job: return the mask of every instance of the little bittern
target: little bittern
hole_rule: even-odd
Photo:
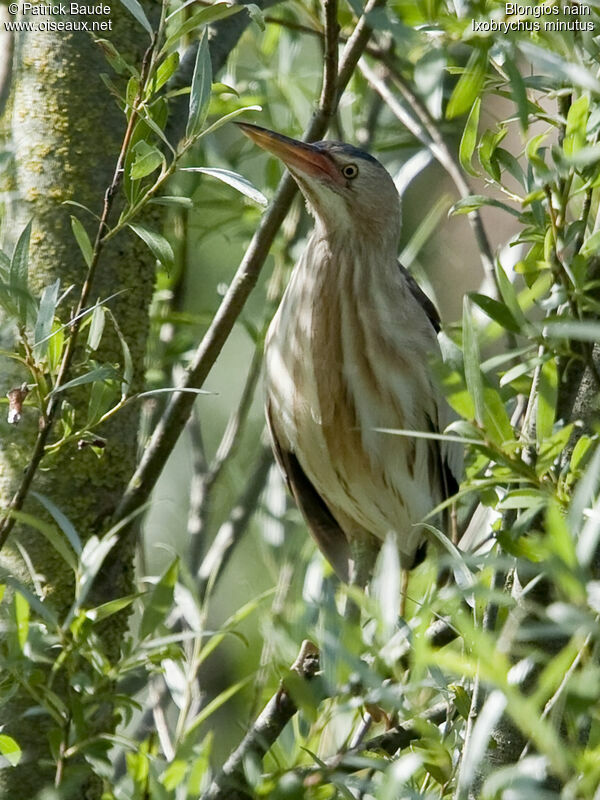
[[[397,260],[401,223],[400,199],[391,176],[375,158],[351,145],[330,141],[307,144],[251,124],[237,123],[250,139],[283,161],[297,183],[315,220],[315,228],[297,265],[267,335],[265,354],[266,372],[266,411],[275,454],[297,503],[320,548],[341,578],[364,586],[370,578],[377,553],[389,533],[395,537],[402,567],[410,570],[424,555],[424,530],[417,524],[454,491],[461,458],[460,447],[437,440],[384,433],[382,429],[441,432],[450,420],[450,411],[435,385],[430,369],[431,358],[439,354],[439,317],[435,307]]]

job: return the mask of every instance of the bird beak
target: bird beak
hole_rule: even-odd
[[[344,185],[345,181],[338,168],[328,154],[316,146],[283,135],[253,124],[236,122],[237,126],[258,146],[276,156],[295,174],[328,181],[338,185]]]

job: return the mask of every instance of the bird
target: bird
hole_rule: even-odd
[[[375,157],[351,144],[327,140],[308,144],[254,124],[237,122],[240,129],[254,143],[282,161],[297,184],[315,221],[313,231],[293,271],[265,339],[266,416],[274,453],[292,494],[318,546],[342,580],[365,589],[371,577],[383,542],[393,536],[404,576],[425,557],[426,531],[420,523],[436,507],[455,493],[461,469],[461,447],[446,440],[390,434],[394,430],[434,434],[442,432],[453,416],[433,376],[431,361],[440,357],[440,317],[434,305],[397,258],[401,229],[401,200],[391,175]]]

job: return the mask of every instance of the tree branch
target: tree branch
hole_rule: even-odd
[[[271,698],[251,727],[238,747],[229,757],[207,791],[202,795],[201,800],[250,800],[253,796],[244,774],[244,761],[249,758],[262,759],[277,739],[289,721],[297,711],[297,706],[282,682],[280,688]],[[319,668],[318,650],[312,642],[305,640],[302,644],[298,655],[291,669],[302,681],[310,681],[315,675]]]

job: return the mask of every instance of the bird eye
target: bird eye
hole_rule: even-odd
[[[349,179],[353,179],[357,176],[359,171],[357,165],[350,163],[352,164],[347,164],[343,167],[341,171],[345,178]]]

